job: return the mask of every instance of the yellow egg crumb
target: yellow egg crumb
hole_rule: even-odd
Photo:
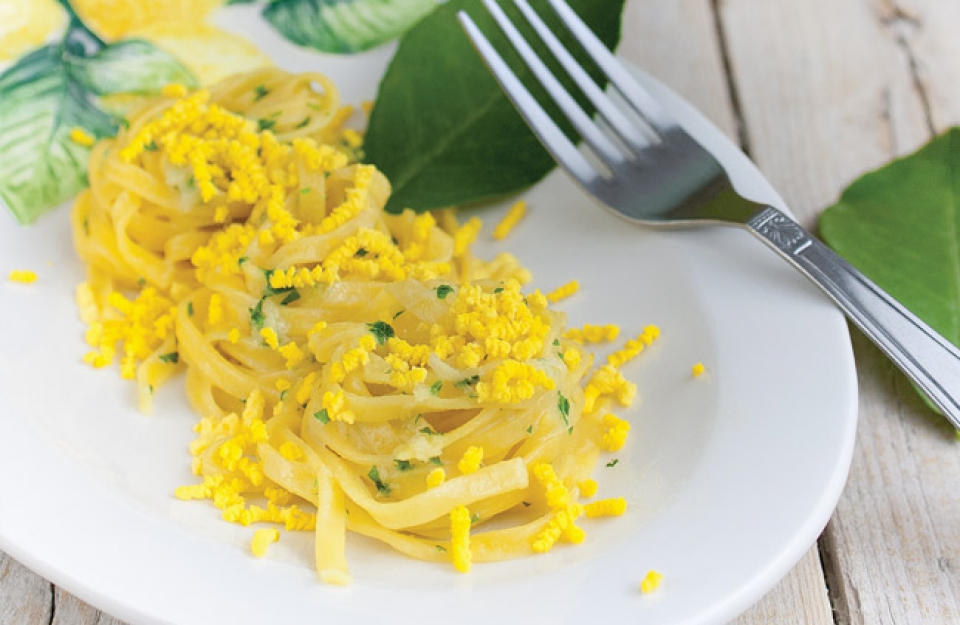
[[[618,451],[623,448],[630,428],[630,423],[611,414],[605,414],[602,420],[602,424],[604,429],[601,439],[601,449],[605,451]]]
[[[581,496],[588,498],[593,497],[596,493],[598,489],[598,485],[596,481],[592,479],[587,479],[579,484],[578,487]]]
[[[70,130],[69,137],[76,144],[87,147],[91,146],[96,142],[96,138],[81,127],[74,127]]]
[[[660,585],[663,578],[662,574],[654,570],[649,570],[640,584],[640,590],[644,595],[652,592],[659,588]]]
[[[475,472],[481,467],[483,458],[483,448],[475,446],[470,446],[464,453],[462,458],[458,464],[458,468],[463,475],[470,474]]]
[[[228,334],[228,340],[231,344],[235,344],[239,342],[240,336],[240,330],[237,328],[232,328]]]
[[[520,220],[526,213],[526,201],[520,200],[513,204],[509,211],[499,223],[495,227],[492,234],[493,238],[497,240],[502,240],[508,236],[516,226]]]
[[[705,367],[702,362],[698,362],[693,365],[691,370],[692,374],[695,378],[699,377],[705,373]]]
[[[620,516],[626,511],[626,500],[622,497],[601,500],[584,505],[584,513],[589,518],[608,516]]]
[[[445,482],[446,478],[446,474],[443,468],[434,468],[427,476],[426,482],[427,488],[435,488]]]
[[[38,278],[37,274],[33,271],[29,270],[13,270],[8,274],[8,279],[12,282],[23,284],[30,284],[36,282]]]
[[[279,541],[280,535],[279,531],[273,527],[266,529],[259,529],[255,531],[250,544],[251,551],[257,558],[265,556],[269,545]]]
[[[459,505],[450,512],[451,558],[455,568],[461,572],[468,572],[472,564],[472,553],[470,549],[470,539],[471,519],[469,510],[463,505]]]
[[[547,294],[546,296],[549,301],[555,303],[567,298],[573,295],[579,291],[580,286],[578,280],[571,280],[571,281],[561,286]]]
[[[615,340],[619,334],[620,330],[619,326],[613,324],[599,325],[585,324],[583,328],[570,328],[564,333],[564,337],[582,343],[597,343]]]

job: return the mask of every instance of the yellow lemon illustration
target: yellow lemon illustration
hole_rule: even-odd
[[[200,22],[217,7],[223,4],[224,0],[71,0],[71,4],[84,22],[98,34],[108,40],[115,40],[126,36],[131,32],[154,24],[172,22]]]
[[[272,61],[251,42],[243,37],[206,24],[198,23],[169,23],[156,23],[131,32],[127,36],[146,39],[174,56],[190,69],[202,85],[210,85],[229,75],[248,71],[261,67],[272,65]]]
[[[0,0],[0,61],[15,59],[32,48],[44,43],[50,35],[64,23],[65,15],[56,0]]]

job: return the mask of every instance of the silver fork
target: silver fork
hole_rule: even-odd
[[[484,5],[523,60],[580,135],[594,157],[591,161],[571,142],[528,91],[465,11],[460,11],[457,18],[495,78],[547,150],[581,187],[621,216],[650,227],[683,227],[710,223],[743,226],[823,289],[855,324],[938,406],[955,427],[960,429],[960,351],[781,211],[738,196],[721,164],[689,134],[676,121],[627,71],[563,0],[548,0],[554,12],[604,74],[622,102],[615,102],[589,76],[525,0],[513,0],[531,26],[597,110],[597,122],[583,110],[549,70],[494,0],[484,0]]]

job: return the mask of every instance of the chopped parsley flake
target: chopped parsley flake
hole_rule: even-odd
[[[406,310],[402,309],[401,310],[394,314],[393,317],[394,320],[398,318],[400,316],[406,312],[404,311]]]
[[[391,491],[391,487],[382,481],[378,469],[375,465],[372,466],[367,475],[375,483],[379,495],[388,496]]]
[[[563,420],[564,424],[569,426],[569,413],[570,407],[568,399],[564,395],[558,391],[558,400],[557,404],[561,417]]]
[[[437,434],[436,430],[435,432],[431,427],[424,427],[419,430],[419,432],[429,436],[432,436]]]
[[[261,132],[272,129],[276,124],[276,120],[267,118],[259,118],[257,122],[258,131]]]
[[[381,321],[377,321],[372,323],[367,324],[369,331],[373,334],[377,341],[378,345],[382,345],[386,344],[387,340],[394,337],[395,335],[394,329],[388,323]]]
[[[439,286],[435,289],[436,293],[438,299],[444,300],[448,295],[454,291],[453,287],[449,285],[444,284]]]
[[[613,460],[607,463],[606,462],[606,467],[609,468],[615,467],[618,464],[619,460],[617,459],[613,459]]]
[[[444,464],[439,456],[435,456],[435,457],[430,458],[430,462],[438,466],[442,466]]]
[[[312,415],[322,424],[326,424],[330,422],[330,418],[329,418],[327,410],[324,408],[317,412]]]
[[[361,258],[365,257],[369,252],[365,249],[361,247],[356,251],[354,255]]]
[[[504,287],[497,287],[493,292],[494,294],[498,294],[504,291]]]
[[[439,394],[442,389],[443,385],[443,381],[439,380],[430,386],[430,390],[431,394],[435,396]]]
[[[469,378],[466,378],[455,383],[455,387],[462,389],[472,386],[481,380],[479,375],[474,375]]]
[[[262,84],[255,87],[254,92],[255,95],[254,100],[256,102],[260,100],[264,97],[269,94],[269,90]]]
[[[304,127],[310,123],[311,117],[307,116],[300,122],[294,128],[299,129]]]
[[[248,309],[250,314],[251,324],[258,330],[262,328],[266,320],[262,308],[264,300],[262,297],[253,309]]]
[[[435,545],[436,548],[438,552],[442,553],[446,553],[448,551],[447,550],[444,546],[437,544],[439,545]]]
[[[299,291],[293,288],[280,303],[283,306],[285,306],[300,299],[301,297]]]
[[[481,517],[480,516],[479,512],[476,512],[471,515],[471,524],[475,524],[479,522]]]
[[[310,193],[312,189],[311,187],[305,187],[300,190],[300,194],[303,195]]]
[[[402,471],[406,471],[412,469],[412,465],[409,460],[405,460],[395,459],[395,464],[398,470]]]
[[[242,266],[244,263],[249,261],[249,258],[245,256],[238,258],[238,266]]]
[[[153,152],[158,150],[159,149],[155,141],[151,141],[144,145],[144,150]]]
[[[187,309],[188,316],[191,317],[194,315],[194,309],[193,304],[192,302],[188,302]]]
[[[172,352],[159,356],[159,361],[170,364],[177,364],[179,360],[179,356],[178,352]]]

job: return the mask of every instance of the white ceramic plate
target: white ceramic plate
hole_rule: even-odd
[[[133,622],[215,623],[384,622],[423,624],[453,618],[460,622],[582,623],[589,622],[720,623],[746,609],[775,584],[813,543],[835,507],[847,474],[856,428],[856,383],[849,339],[843,318],[819,292],[746,233],[728,228],[658,233],[629,225],[597,208],[558,173],[526,194],[531,212],[506,243],[483,242],[485,255],[508,248],[535,272],[535,286],[548,290],[577,277],[583,290],[562,305],[574,323],[618,323],[630,337],[652,322],[662,327],[661,340],[624,371],[638,382],[643,402],[624,414],[634,423],[629,442],[612,469],[601,463],[596,472],[601,496],[627,496],[630,506],[624,517],[586,522],[587,542],[523,560],[475,566],[470,574],[411,560],[361,538],[351,539],[348,552],[356,584],[345,589],[321,585],[310,567],[310,536],[286,534],[263,561],[250,557],[247,545],[253,529],[227,525],[210,505],[173,499],[175,486],[193,482],[187,450],[194,418],[177,380],[162,389],[152,418],[136,413],[133,387],[112,371],[95,371],[79,363],[85,348],[72,294],[84,274],[72,251],[65,209],[25,229],[0,216],[0,277],[17,268],[35,269],[41,279],[30,287],[0,281],[0,547],[31,568],[108,613]],[[265,28],[251,12],[235,11],[227,27],[245,31],[289,70],[320,69],[335,78],[348,102],[371,98],[389,48],[352,58],[323,59],[292,47]],[[784,209],[779,197],[741,153],[688,105],[653,81],[649,84],[694,133],[723,158],[743,192]],[[641,596],[637,585],[650,568],[665,575],[660,590]],[[708,373],[694,380],[690,366],[703,361]],[[482,213],[493,224],[504,206]]]

